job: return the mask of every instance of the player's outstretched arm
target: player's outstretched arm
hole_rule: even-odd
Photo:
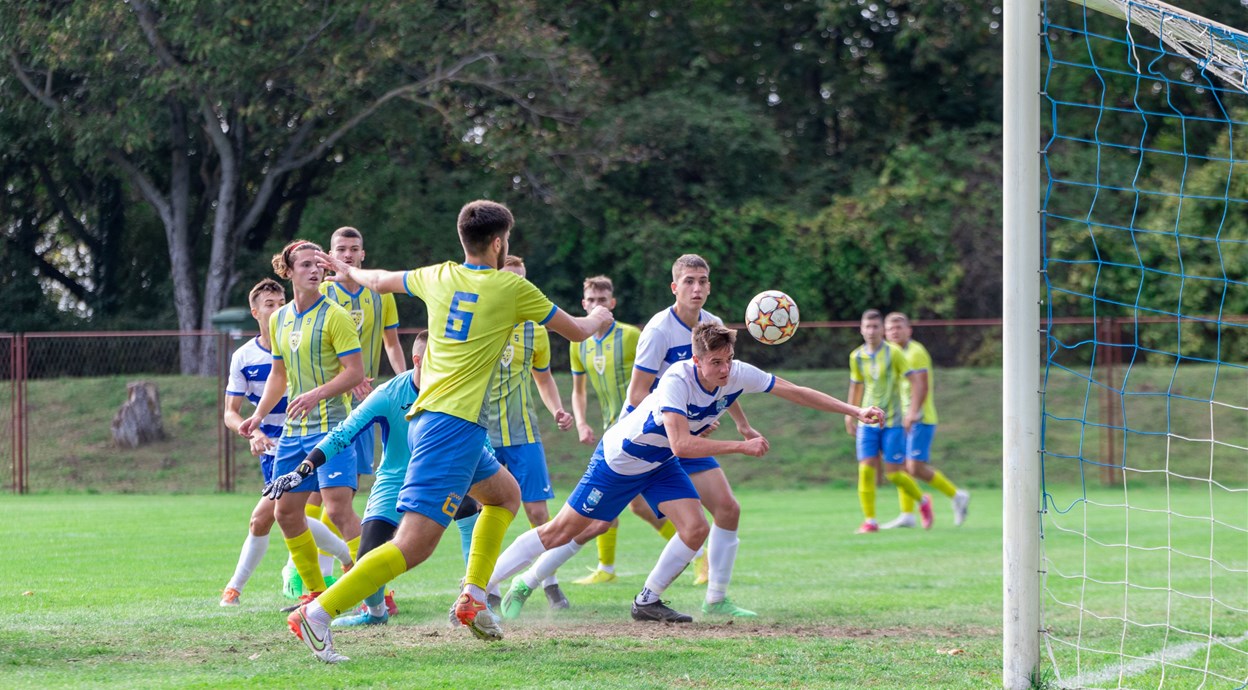
[[[323,252],[316,250],[314,254],[320,267],[334,272],[334,275],[327,275],[325,280],[333,282],[341,282],[348,280],[383,294],[391,293],[406,292],[405,277],[405,272],[374,269],[363,269],[354,267]]]
[[[803,406],[832,413],[845,415],[867,424],[879,424],[883,418],[883,412],[877,407],[861,408],[842,401],[809,387],[799,386],[776,376],[775,384],[770,392],[778,397]]]
[[[573,317],[560,308],[556,308],[555,313],[544,325],[551,330],[574,342],[581,342],[592,336],[595,332],[608,326],[615,321],[611,311],[598,304],[586,317]]]
[[[663,412],[664,425],[673,454],[681,458],[694,458],[737,453],[759,458],[769,451],[769,443],[763,436],[759,435],[747,440],[739,441],[721,441],[692,435],[688,425],[688,420],[683,414],[676,412]]]

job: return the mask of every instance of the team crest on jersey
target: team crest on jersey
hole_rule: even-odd
[[[349,314],[358,332],[362,332],[364,318],[364,314],[363,310],[357,309],[349,310]]]
[[[504,349],[499,362],[505,367],[510,366],[514,356],[514,347],[509,343]]]
[[[299,330],[293,330],[289,336],[289,344],[292,352],[297,351],[301,343],[303,331]]]
[[[598,489],[594,487],[586,499],[585,504],[591,508],[597,506],[602,497],[602,492]]]
[[[601,355],[593,357],[593,365],[595,370],[599,375],[603,375],[605,371],[606,359],[605,355]]]

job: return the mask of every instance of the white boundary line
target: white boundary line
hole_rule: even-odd
[[[1107,666],[1099,670],[1085,673],[1068,680],[1059,680],[1057,686],[1064,688],[1094,688],[1108,681],[1115,681],[1139,675],[1167,662],[1172,662],[1188,658],[1198,651],[1208,648],[1217,643],[1232,646],[1248,641],[1248,632],[1235,638],[1215,638],[1208,642],[1191,642],[1164,649],[1123,664]]]

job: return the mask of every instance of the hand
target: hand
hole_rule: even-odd
[[[607,308],[601,305],[598,305],[587,315],[591,318],[596,318],[600,324],[600,328],[608,326],[614,322],[614,316]]]
[[[872,425],[877,425],[883,428],[885,416],[883,410],[875,405],[867,408],[860,408],[857,419],[865,424]],[[847,426],[850,424],[848,416],[847,418]]]
[[[720,425],[720,420],[715,420],[708,426],[698,433],[697,435],[702,437],[706,437],[710,435],[718,429]]]
[[[315,250],[314,255],[317,261],[318,266],[334,273],[334,275],[326,275],[325,280],[333,282],[343,282],[348,280],[348,273],[351,267],[350,265],[319,250]]]
[[[259,432],[254,432],[249,438],[250,453],[254,456],[258,457],[270,451],[276,444],[275,440]]]
[[[762,435],[751,426],[747,424],[743,426],[739,425],[737,428],[740,435],[746,440],[753,439]]]
[[[761,457],[769,451],[769,443],[766,438],[760,435],[743,442],[743,447],[741,452],[746,455],[754,457]]]
[[[580,443],[591,446],[595,445],[597,440],[593,430],[588,424],[581,424],[577,426],[578,434],[578,439]]]
[[[914,424],[918,422],[922,415],[919,413],[910,412],[912,413],[907,413],[903,419],[903,423],[902,425],[905,433],[909,434]]]
[[[282,494],[299,486],[305,478],[311,475],[315,470],[312,464],[305,459],[294,471],[277,477],[271,482],[266,485],[262,495],[274,500],[279,500]]]
[[[305,418],[311,410],[315,408],[322,398],[317,392],[317,388],[302,394],[289,401],[286,413],[288,418],[297,420]]]
[[[239,435],[250,440],[251,434],[259,427],[260,420],[253,416],[245,419],[239,427],[238,430]]]
[[[557,427],[561,431],[566,431],[571,428],[574,422],[574,419],[572,415],[563,409],[558,409],[554,415]]]
[[[361,401],[371,393],[373,389],[371,383],[374,379],[369,377],[365,377],[360,384],[359,384],[352,389],[352,393],[354,400]]]

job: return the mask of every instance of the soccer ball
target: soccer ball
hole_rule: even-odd
[[[767,290],[755,296],[748,304],[745,315],[745,321],[748,332],[758,341],[767,345],[778,345],[790,339],[796,331],[799,324],[799,310],[793,299],[786,294],[776,290]]]

